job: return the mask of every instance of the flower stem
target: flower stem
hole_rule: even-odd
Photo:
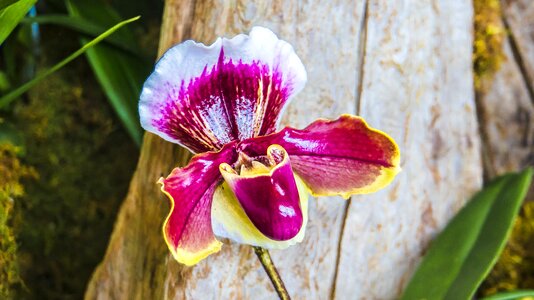
[[[290,300],[291,298],[285,287],[285,286],[271,258],[269,253],[266,249],[259,247],[253,246],[254,251],[263,266],[264,269],[268,275],[278,295],[281,300]]]

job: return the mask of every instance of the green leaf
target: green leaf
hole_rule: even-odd
[[[57,64],[43,72],[37,75],[35,78],[24,84],[8,94],[0,98],[0,108],[2,108],[18,97],[45,78],[61,68],[76,58],[84,53],[89,49],[100,42],[108,36],[117,30],[125,25],[137,20],[141,17],[139,16],[120,22],[103,33],[96,38],[82,46],[82,47],[72,54]]]
[[[517,291],[504,292],[493,295],[488,297],[482,298],[482,300],[509,300],[524,299],[528,297],[533,298],[534,298],[534,290],[515,290]]]
[[[532,170],[528,169],[520,173],[505,175],[491,182],[470,201],[452,220],[443,231],[432,243],[427,253],[407,287],[402,298],[406,300],[427,299],[470,299],[482,281],[492,268],[505,245],[515,219],[532,179]]]
[[[92,68],[109,101],[122,122],[124,126],[136,144],[140,147],[143,132],[140,126],[138,114],[138,104],[139,94],[142,88],[143,79],[149,74],[143,71],[139,64],[139,60],[125,55],[117,55],[114,49],[108,46],[104,46],[97,49],[92,49],[86,53]]]
[[[102,26],[81,18],[65,15],[60,15],[48,14],[48,15],[33,17],[27,17],[22,19],[21,23],[30,24],[30,23],[49,24],[59,25],[76,31],[83,34],[94,37],[98,35],[105,30],[108,26]],[[123,37],[125,35],[113,34],[105,41],[114,46],[140,56],[138,47],[129,39]]]
[[[143,82],[150,72],[151,65],[148,61],[107,45],[100,45],[90,50],[86,54],[91,66],[110,103],[114,109],[128,132],[137,145],[141,144],[143,131],[140,126],[138,112],[138,101]],[[74,17],[84,19],[100,26],[104,26],[112,20],[119,18],[118,15],[111,7],[103,5],[95,5],[95,0],[79,0],[68,2],[68,9],[70,14]],[[132,32],[125,28],[117,33],[120,38],[135,46],[135,38]]]
[[[0,45],[2,45],[5,40],[17,25],[21,19],[25,16],[37,0],[21,0],[12,4],[7,6],[0,10]],[[4,1],[0,0],[0,6],[9,4],[10,1]]]

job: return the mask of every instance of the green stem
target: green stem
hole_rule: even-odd
[[[259,247],[253,246],[253,248],[264,269],[268,275],[278,295],[281,300],[290,300],[291,298],[285,287],[285,286],[271,258],[269,253],[266,249]]]

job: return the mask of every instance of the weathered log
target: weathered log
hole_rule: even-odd
[[[534,82],[534,31],[534,5],[533,1],[516,0],[514,1],[503,1],[502,8],[503,12],[502,21],[496,24],[496,28],[502,28],[504,37],[502,47],[502,57],[499,69],[494,75],[487,78],[483,86],[477,94],[483,141],[483,152],[485,156],[485,169],[489,178],[507,172],[517,171],[534,164],[534,93],[532,89]],[[527,199],[532,199],[534,192],[532,186]]]
[[[524,77],[525,82],[528,86],[530,97],[534,99],[534,93],[533,89],[534,83],[534,4],[531,0],[504,0],[502,5],[504,18],[506,26],[509,31],[511,41],[514,53],[514,58],[517,62],[520,68],[520,71]]]
[[[480,108],[483,112],[483,122],[487,135],[487,139],[484,150],[489,157],[486,167],[493,176],[507,172],[516,171],[533,164],[534,158],[532,153],[534,142],[534,106],[529,94],[526,83],[511,49],[510,41],[506,39],[503,48],[504,60],[492,81],[488,89],[479,93]]]
[[[336,298],[342,299],[355,294],[355,298],[392,299],[401,293],[431,239],[459,209],[471,194],[481,183],[481,171],[479,153],[479,140],[472,87],[471,59],[472,47],[472,7],[469,1],[437,1],[406,5],[382,1],[370,1],[362,72],[363,80],[359,113],[372,124],[392,134],[401,147],[403,171],[390,188],[374,195],[353,197],[344,224],[336,283]]]
[[[409,278],[429,241],[481,184],[482,174],[471,71],[472,28],[472,9],[470,1],[389,1],[315,0],[300,2],[286,0],[266,1],[222,1],[167,0],[160,46],[160,53],[174,43],[190,37],[210,44],[216,35],[230,36],[247,31],[254,25],[265,25],[293,45],[307,68],[309,82],[287,110],[283,123],[301,128],[319,117],[334,118],[343,113],[359,113],[373,126],[390,133],[400,144],[403,171],[389,188],[374,195],[358,196],[349,201],[334,197],[311,200],[307,233],[302,243],[287,250],[271,252],[289,291],[295,299],[358,298],[393,298],[399,294]],[[175,262],[167,251],[161,235],[161,226],[169,205],[154,182],[178,164],[183,165],[189,157],[187,153],[151,134],[146,134],[137,170],[132,180],[129,193],[120,211],[105,258],[93,275],[86,294],[86,299],[238,299],[242,298],[273,299],[276,295],[250,247],[227,243],[220,253],[211,256],[194,267],[184,267]]]

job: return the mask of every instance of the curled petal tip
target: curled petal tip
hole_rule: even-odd
[[[281,163],[285,160],[289,160],[289,157],[287,153],[283,147],[279,145],[275,144],[272,145],[267,148],[267,156],[270,162],[274,165],[280,164]]]
[[[186,251],[182,249],[178,248],[174,249],[170,248],[174,259],[180,263],[187,266],[193,266],[195,265],[210,255],[219,252],[222,246],[222,243],[218,241],[214,241],[214,242],[208,245],[200,251],[194,252]],[[170,247],[169,243],[166,244]]]
[[[227,163],[223,163],[219,165],[219,169],[222,175],[223,174],[232,174],[237,175],[237,172]]]

